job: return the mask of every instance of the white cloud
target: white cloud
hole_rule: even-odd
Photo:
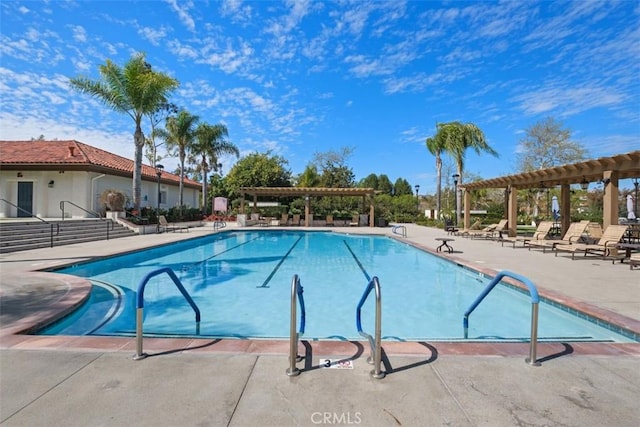
[[[190,1],[185,2],[182,6],[178,5],[178,0],[165,0],[177,14],[180,20],[187,29],[192,32],[195,31],[195,23],[194,19],[190,16],[189,11],[193,6],[193,3]]]
[[[81,26],[71,26],[72,34],[73,39],[78,42],[83,43],[87,42],[87,34],[85,29]]]

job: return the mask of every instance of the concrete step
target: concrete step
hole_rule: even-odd
[[[58,246],[91,241],[107,240],[107,228],[111,226],[109,222],[102,220],[66,220],[62,221],[50,221],[50,224],[31,222],[8,221],[0,223],[0,253],[6,253],[47,247],[51,247],[51,224],[53,224],[53,246]],[[113,223],[113,229],[109,228],[108,233],[108,238],[113,239],[135,235],[136,233],[117,223]]]

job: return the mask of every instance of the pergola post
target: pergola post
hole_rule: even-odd
[[[471,224],[470,208],[471,206],[471,195],[470,191],[467,191],[466,188],[462,188],[464,209],[464,229],[468,230],[470,228]]]
[[[570,225],[571,221],[571,215],[570,208],[571,204],[570,197],[570,184],[561,184],[560,207],[561,231],[561,236],[564,236]]]
[[[508,212],[507,216],[508,222],[508,233],[511,238],[517,235],[517,187],[511,186],[506,189],[508,196]]]
[[[310,196],[308,195],[306,195],[304,199],[305,201],[305,227],[309,227],[311,225],[310,222]]]
[[[604,171],[603,176],[603,180],[605,184],[604,188],[603,203],[603,229],[605,230],[610,225],[614,225],[618,224],[618,211],[619,207],[618,198],[619,185],[618,178],[618,171]]]
[[[375,205],[374,201],[374,197],[368,196],[370,207],[370,212],[369,217],[370,215],[370,222],[369,226],[372,227],[376,226],[375,225],[375,212],[374,205]]]

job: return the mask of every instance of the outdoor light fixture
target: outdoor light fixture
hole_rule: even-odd
[[[587,189],[588,191],[589,183],[584,176],[583,179],[581,183],[580,184],[581,189],[586,191]]]
[[[55,187],[54,186],[54,180],[50,180],[48,183],[48,187],[51,188]]]
[[[156,164],[155,168],[157,177],[157,188],[158,192],[157,197],[157,233],[161,232],[160,231],[160,223],[159,219],[160,213],[160,200],[161,196],[160,185],[160,180],[164,167],[164,166],[160,164]]]
[[[601,183],[606,186],[607,185],[612,181],[608,178],[605,178],[601,180]]]
[[[420,195],[419,194],[419,191],[420,185],[418,184],[415,185],[416,196]]]
[[[458,206],[457,189],[457,185],[459,181],[460,175],[456,173],[452,175],[452,176],[454,183],[454,190],[455,210],[456,214],[455,215],[455,219],[454,226],[457,226],[458,222]]]

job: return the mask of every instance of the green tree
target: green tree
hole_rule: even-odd
[[[164,139],[168,150],[175,150],[179,159],[180,174],[179,191],[179,212],[182,216],[183,208],[183,189],[185,172],[185,162],[188,153],[193,147],[196,136],[196,127],[199,121],[199,117],[191,114],[182,109],[176,116],[167,117],[165,129],[156,129],[156,136]]]
[[[288,163],[283,157],[266,153],[254,153],[240,159],[232,168],[226,177],[228,188],[238,195],[240,187],[291,187],[291,172],[287,167]]]
[[[458,186],[464,182],[464,162],[467,150],[472,148],[478,155],[482,151],[486,152],[497,157],[498,153],[487,143],[483,132],[476,125],[471,123],[449,122],[441,125],[439,132],[444,132],[441,136],[445,141],[444,145],[445,149],[455,160],[457,168],[458,178]],[[461,213],[461,196],[459,191],[456,195],[456,214],[457,222],[460,223]]]
[[[227,140],[228,134],[228,130],[225,125],[220,124],[212,125],[205,123],[200,123],[195,131],[195,137],[191,149],[191,161],[197,162],[199,171],[202,175],[202,188],[203,212],[206,216],[208,207],[207,187],[208,179],[207,177],[209,170],[219,170],[218,160],[221,155],[227,154],[239,157],[240,153],[236,145]]]
[[[361,188],[372,188],[377,190],[378,188],[378,177],[377,175],[372,173],[365,178],[361,180],[358,186]]]
[[[413,192],[412,188],[410,184],[406,179],[402,178],[398,178],[394,184],[394,196],[410,195],[413,196]]]
[[[135,148],[134,157],[133,184],[133,202],[135,210],[139,210],[141,193],[142,177],[142,159],[145,140],[141,125],[144,116],[157,110],[162,104],[167,102],[168,95],[179,86],[178,81],[165,74],[153,71],[151,67],[145,60],[145,54],[137,53],[121,68],[108,59],[104,65],[99,65],[100,80],[92,80],[81,76],[70,79],[70,86],[82,93],[86,93],[98,99],[114,111],[128,115],[134,120],[135,128],[133,136]]]
[[[382,194],[384,194],[393,195],[393,185],[390,180],[388,176],[386,174],[382,174],[378,176],[378,186],[377,190]]]
[[[302,187],[316,187],[320,185],[320,177],[318,173],[317,167],[314,165],[307,165],[304,171],[298,176],[297,181],[297,186]]]

